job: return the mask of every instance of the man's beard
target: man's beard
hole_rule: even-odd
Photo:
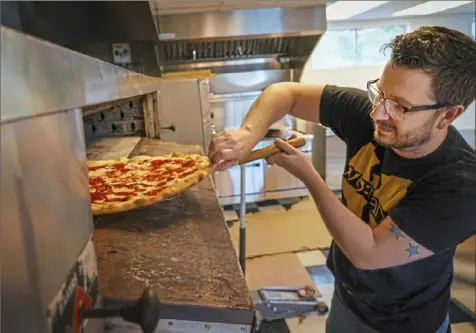
[[[432,129],[435,119],[431,119],[421,127],[405,133],[400,133],[396,127],[390,126],[384,122],[378,121],[377,122],[379,126],[391,129],[393,133],[392,137],[389,137],[384,134],[378,133],[376,126],[376,122],[374,122],[374,137],[377,143],[383,146],[388,148],[401,149],[406,149],[411,148],[418,147],[427,143],[431,139],[432,135]]]

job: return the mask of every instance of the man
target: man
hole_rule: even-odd
[[[272,124],[287,114],[309,121],[317,121],[333,130],[347,145],[347,160],[342,183],[342,202],[337,199],[303,153],[278,139],[277,144],[282,152],[267,159],[287,170],[305,183],[333,239],[327,264],[335,277],[335,291],[326,327],[327,333],[359,333],[382,332],[437,333],[450,331],[448,315],[453,258],[456,246],[476,232],[476,154],[451,124],[476,97],[476,43],[465,34],[442,27],[422,27],[413,32],[399,36],[387,46],[392,50],[391,57],[381,76],[368,82],[368,91],[327,85],[323,86],[295,83],[277,83],[265,89],[245,118],[240,129],[219,133],[212,139],[209,156],[220,170],[234,164],[249,152]]]

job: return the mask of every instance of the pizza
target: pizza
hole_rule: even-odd
[[[162,156],[140,156],[116,160],[100,161],[88,161],[89,187],[92,211],[94,215],[99,215],[117,213],[151,205],[173,197],[181,193],[190,187],[196,184],[209,175],[212,169],[210,161],[207,157],[197,154],[189,154],[175,153]]]

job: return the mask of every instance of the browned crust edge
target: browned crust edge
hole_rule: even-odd
[[[144,207],[151,206],[155,204],[174,197],[200,182],[211,174],[212,168],[208,158],[200,155],[192,154],[198,161],[198,171],[181,179],[176,180],[171,186],[155,197],[140,197],[124,202],[117,202],[101,204],[91,203],[91,209],[94,216],[120,213]],[[127,163],[128,159],[120,159],[122,160],[104,161],[88,161],[88,166],[97,166],[118,163]],[[175,155],[175,157],[186,157],[191,155],[181,154],[172,154],[164,156],[157,156],[149,157],[150,159],[165,158]],[[138,158],[146,159],[147,157],[143,156]],[[95,162],[90,164],[89,162]]]

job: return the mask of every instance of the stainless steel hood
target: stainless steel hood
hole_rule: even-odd
[[[189,14],[160,15],[152,8],[157,29],[159,33],[158,54],[159,62],[162,72],[168,72],[197,69],[211,69],[216,73],[239,72],[266,69],[283,69],[302,68],[304,64],[327,27],[325,2],[318,5],[299,7],[238,9],[238,10],[201,12]]]
[[[152,17],[151,9],[148,3],[143,1],[1,1],[1,24],[8,27],[50,42],[75,50],[78,46],[104,42],[115,43],[122,42],[126,43],[144,41],[157,42],[157,34]]]

